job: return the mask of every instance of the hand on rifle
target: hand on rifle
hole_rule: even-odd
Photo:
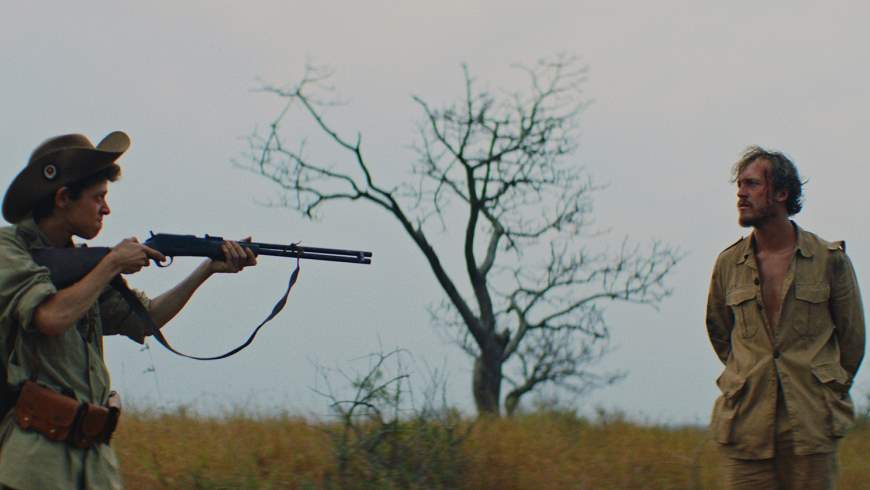
[[[113,261],[123,274],[130,274],[138,272],[141,268],[149,266],[149,260],[153,259],[160,262],[164,261],[167,258],[160,252],[142,244],[134,237],[123,240],[112,248],[106,259]]]
[[[237,273],[249,266],[253,266],[257,264],[257,260],[256,256],[252,250],[244,247],[237,242],[233,241],[224,241],[221,247],[225,257],[223,261],[212,260],[210,264],[210,272],[215,273]],[[252,237],[247,237],[241,242],[250,242]]]

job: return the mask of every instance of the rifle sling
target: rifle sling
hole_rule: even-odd
[[[133,311],[146,325],[148,333],[167,349],[176,354],[188,358],[198,360],[216,360],[226,358],[235,354],[251,344],[260,329],[277,315],[285,306],[290,292],[297,280],[300,270],[300,265],[297,259],[297,265],[291,274],[287,288],[284,294],[276,303],[271,312],[253,331],[247,340],[237,347],[221,355],[208,357],[193,356],[180,352],[171,346],[151,317],[146,308],[135,294],[129,288],[124,280],[119,275],[109,283],[115,288],[129,304]]]

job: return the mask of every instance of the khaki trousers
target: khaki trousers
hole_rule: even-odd
[[[836,487],[837,469],[837,452],[799,456],[794,454],[793,432],[780,394],[777,405],[775,453],[774,459],[750,460],[723,457],[725,489],[735,490],[832,490]]]
[[[791,451],[787,453],[780,451],[781,446],[777,444],[777,456],[771,459],[757,460],[743,460],[725,457],[725,489],[736,490],[834,490],[837,471],[836,453],[817,454],[802,456],[797,456]]]

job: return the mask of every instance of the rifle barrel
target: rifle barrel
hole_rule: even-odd
[[[297,258],[341,262],[367,264],[371,263],[372,252],[368,251],[350,250],[337,249],[317,247],[306,247],[293,244],[289,245],[284,245],[260,243],[255,242],[251,243],[240,242],[240,245],[251,248],[257,254],[270,256],[293,257]]]

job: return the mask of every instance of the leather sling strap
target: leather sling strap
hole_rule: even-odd
[[[300,270],[300,264],[298,260],[296,266],[291,274],[287,288],[283,295],[276,303],[271,312],[253,331],[247,340],[237,347],[221,355],[208,357],[194,356],[180,352],[171,346],[151,317],[147,310],[137,296],[129,288],[124,280],[119,275],[110,282],[111,286],[118,291],[131,307],[133,312],[143,321],[148,329],[147,333],[151,335],[168,350],[178,355],[195,360],[216,360],[225,358],[235,354],[250,345],[261,328],[278,314],[285,306],[290,292],[298,278]]]

